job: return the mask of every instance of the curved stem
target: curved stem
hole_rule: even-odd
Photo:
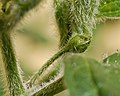
[[[48,67],[58,58],[63,54],[69,50],[69,47],[65,47],[67,46],[64,47],[52,57],[38,70],[39,71],[35,73],[30,80],[29,84],[30,82],[30,86],[32,86],[36,80]]]
[[[57,78],[57,74],[58,75],[61,73],[62,74],[61,70],[64,69],[63,68],[62,64],[60,64],[56,63],[58,64],[54,63],[53,65],[48,68],[49,69],[45,71],[43,75],[42,73],[41,77],[40,75],[38,80],[37,78],[37,83],[36,81],[35,85],[40,85],[45,82],[50,82],[50,80],[53,80],[56,76]],[[61,69],[61,68],[62,68],[62,69]]]
[[[63,48],[59,51],[51,58],[41,67],[43,68],[40,68],[38,72],[36,72],[30,80],[29,85],[27,85],[31,87],[35,82],[38,78],[40,75],[41,77],[41,75],[53,62],[63,54],[67,52],[73,52],[77,53],[75,52],[79,53],[77,52],[81,53],[85,51],[89,45],[91,41],[91,37],[87,36],[89,37],[84,36],[77,34],[79,35],[77,35],[72,38],[71,39]],[[84,40],[85,38],[86,40],[87,41]]]
[[[6,84],[3,85],[5,85],[5,89],[3,90],[7,89],[6,93],[7,92],[8,93],[7,96],[21,96],[19,95],[25,96],[25,89],[22,83],[22,79],[20,77],[20,72],[19,72],[15,56],[14,51],[13,49],[11,40],[9,30],[12,30],[17,23],[19,21],[20,21],[26,12],[38,5],[41,0],[1,0],[0,3],[1,4],[3,5],[1,9],[0,7],[0,38],[1,44],[0,46],[2,54],[3,60],[3,68],[1,68],[5,74],[4,75],[4,80]]]
[[[16,59],[12,45],[10,37],[10,33],[4,32],[2,32],[1,37],[1,44],[0,48],[1,47],[3,62],[3,66],[5,73],[5,78],[7,86],[6,86],[9,92],[8,92],[7,96],[18,96],[23,95],[25,96],[25,89],[23,85],[22,80],[20,77],[20,73],[18,69],[18,65],[17,64]]]

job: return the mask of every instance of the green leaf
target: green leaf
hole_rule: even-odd
[[[103,63],[112,64],[120,64],[120,53],[115,53],[109,56],[103,60]]]
[[[107,64],[103,64],[97,63],[97,61],[89,59],[88,62],[90,65],[91,63],[91,70],[93,71],[91,71],[94,79],[93,79],[96,83],[96,84],[99,89],[99,96],[119,96],[119,95],[120,91],[119,93],[120,85],[119,87],[120,81],[120,67],[118,66],[114,66],[114,63],[113,65]]]
[[[99,12],[100,12],[98,16],[105,17],[105,18],[109,18],[113,19],[111,18],[116,19],[120,18],[120,0],[104,0],[102,1],[101,2],[101,6],[99,8]]]
[[[65,57],[64,61],[65,65],[65,81],[68,88],[70,92],[71,96],[119,96],[119,92],[120,86],[119,87],[120,81],[120,68],[118,65],[117,67],[115,66],[102,64],[98,62],[95,60],[87,58],[84,58],[78,55],[74,55],[70,56],[70,55],[66,57]]]
[[[68,56],[67,59],[66,57],[64,61],[65,65],[65,81],[70,92],[71,96],[99,96],[98,93],[97,87],[96,86],[93,80],[91,75],[91,71],[88,63],[85,59],[79,56],[74,55],[72,56]]]

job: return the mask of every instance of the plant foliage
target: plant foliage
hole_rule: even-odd
[[[54,0],[54,4],[55,14],[56,19],[59,30],[60,40],[60,50],[52,57],[32,76],[28,82],[23,83],[23,78],[22,78],[19,66],[17,62],[16,53],[15,55],[14,49],[12,45],[11,35],[11,31],[27,12],[33,8],[38,5],[41,0],[0,0],[0,45],[3,63],[1,68],[1,72],[3,80],[2,86],[3,84],[4,95],[9,96],[52,96],[68,88],[71,96],[119,96],[119,92],[120,88],[119,86],[120,80],[120,69],[119,65],[120,61],[119,57],[120,57],[119,53],[116,53],[104,59],[103,62],[99,62],[93,59],[82,57],[79,55],[75,55],[75,53],[82,53],[87,50],[92,40],[93,35],[93,31],[96,27],[96,24],[99,23],[97,19],[119,19],[120,15],[120,0]],[[35,39],[40,40],[45,40],[45,38],[41,36],[39,38],[38,34],[35,34],[33,30],[23,28],[22,32]],[[61,64],[65,64],[65,70],[64,68],[65,74],[63,71],[63,67],[59,66],[55,67],[57,63],[53,64],[59,57],[62,57]],[[54,65],[54,67],[46,76],[45,71],[52,65]],[[68,52],[71,53],[73,54],[68,54]],[[62,78],[65,77],[65,80]],[[66,85],[65,87],[64,82]],[[66,54],[66,56],[63,55]],[[42,79],[39,78],[42,77]]]
[[[120,66],[113,63],[112,65],[106,64],[104,64],[100,63],[93,59],[81,57],[80,55],[70,55],[72,56],[68,56],[64,59],[65,67],[65,80],[69,90],[71,94],[71,96],[104,96],[119,96],[119,92],[120,86],[119,87],[120,79],[119,81],[120,75],[119,77],[120,71]],[[112,57],[111,58],[112,60]]]

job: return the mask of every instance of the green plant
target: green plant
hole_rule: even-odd
[[[40,70],[33,75],[28,82],[24,83],[23,82],[20,70],[18,66],[11,39],[11,31],[15,26],[23,17],[25,13],[35,7],[42,0],[1,0],[0,3],[0,46],[3,60],[3,64],[1,70],[2,74],[3,74],[1,78],[4,78],[3,82],[3,86],[4,93],[8,96],[52,96],[62,91],[68,87],[71,96],[119,96],[119,69],[120,71],[119,64],[119,52],[107,58],[100,63],[92,59],[91,59],[74,54],[77,53],[83,53],[89,46],[92,40],[93,34],[94,29],[96,28],[96,24],[108,19],[119,19],[120,15],[120,0],[54,0],[55,14],[56,20],[59,28],[60,38],[60,50],[41,67]],[[47,75],[44,73],[49,66],[56,60],[62,56],[61,64],[58,64],[55,63],[54,66]],[[65,65],[65,72],[63,72],[63,68],[61,65],[62,64]],[[27,34],[33,36],[28,29]],[[69,53],[74,53],[72,54],[66,55]],[[63,86],[65,82],[66,86]],[[27,30],[22,30],[25,31]],[[63,79],[64,76],[64,81]]]

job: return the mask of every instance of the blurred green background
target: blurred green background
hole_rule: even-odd
[[[19,24],[18,23],[16,27],[13,31],[12,38],[13,39],[13,43],[16,53],[18,61],[23,71],[25,72],[24,75],[28,78],[35,72],[51,57],[59,50],[59,36],[58,29],[57,25],[55,21],[54,10],[53,0],[43,0],[37,7],[29,12]],[[97,28],[94,33],[94,37],[91,45],[85,53],[82,54],[84,55],[93,58],[94,58],[100,61],[107,56],[117,51],[119,51],[120,47],[120,20],[113,20],[115,21],[108,20],[108,21],[98,25]],[[66,91],[61,94],[55,96],[67,96]],[[1,90],[0,88],[0,92],[2,92]]]

